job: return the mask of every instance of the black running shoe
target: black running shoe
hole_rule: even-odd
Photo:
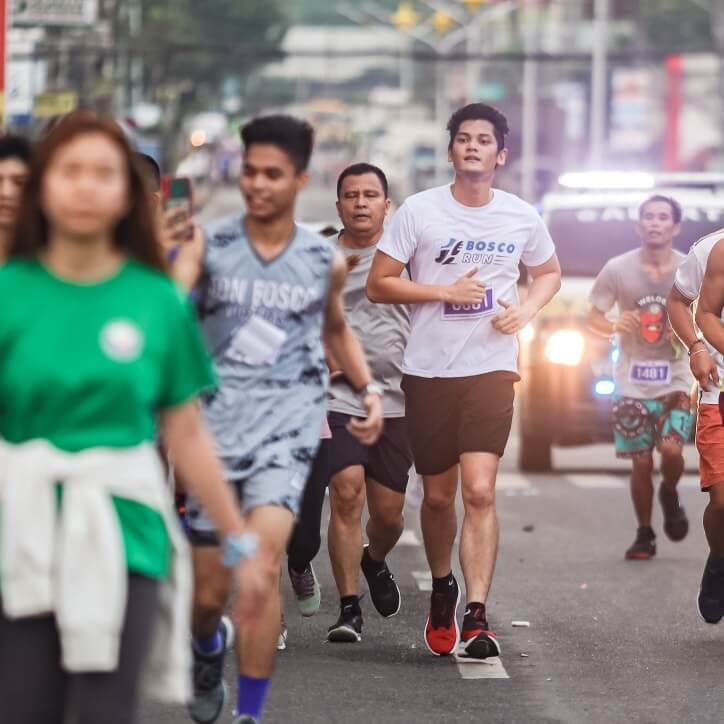
[[[656,553],[655,535],[651,527],[642,527],[637,530],[637,535],[634,542],[625,553],[626,560],[648,560],[654,557]]]
[[[187,706],[191,717],[198,724],[211,724],[217,721],[223,711],[228,695],[228,690],[226,684],[223,680],[223,669],[226,652],[233,644],[234,629],[230,620],[224,615],[221,623],[220,630],[223,644],[218,654],[208,655],[201,654],[192,646],[194,667],[193,672],[193,699]]]
[[[362,637],[363,618],[360,609],[355,610],[353,605],[349,604],[343,607],[336,623],[328,629],[327,641],[337,643],[353,643],[360,642]]]
[[[706,563],[703,574],[697,602],[700,615],[707,623],[718,624],[724,616],[724,560],[714,558],[710,555]]]
[[[392,574],[385,562],[379,563],[369,557],[368,546],[365,546],[361,563],[362,570],[367,582],[373,604],[380,615],[386,618],[394,616],[399,612],[401,605],[401,594]]]
[[[678,492],[662,484],[659,489],[659,499],[662,507],[664,518],[664,530],[669,539],[676,542],[683,540],[687,535],[689,528],[689,523],[683,507],[680,506]]]

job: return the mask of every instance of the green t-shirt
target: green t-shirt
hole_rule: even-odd
[[[112,277],[92,284],[73,283],[56,277],[37,261],[13,259],[0,269],[0,437],[13,444],[42,438],[64,451],[75,452],[94,447],[126,448],[156,439],[158,411],[189,401],[214,383],[212,366],[191,308],[173,282],[161,273],[130,260]],[[167,574],[170,549],[168,533],[159,512],[127,499],[113,498],[123,533],[129,569],[151,577],[163,577]]]

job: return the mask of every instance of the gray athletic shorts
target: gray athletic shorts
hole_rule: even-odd
[[[283,507],[291,511],[296,518],[299,512],[306,479],[300,472],[282,468],[270,468],[259,472],[247,479],[229,481],[235,492],[243,514],[261,506],[270,506]],[[213,523],[203,508],[190,494],[186,506],[186,519],[190,543],[196,546],[208,546],[219,545],[219,537]]]

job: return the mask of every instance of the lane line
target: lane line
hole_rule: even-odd
[[[432,579],[429,571],[412,571],[412,575],[415,580],[420,591],[432,591]]]
[[[420,546],[421,542],[415,531],[411,529],[405,529],[399,539],[396,545],[411,546]]]
[[[508,679],[510,678],[502,662],[499,657],[492,658],[482,661],[466,659],[456,656],[455,659],[458,670],[462,678],[467,680],[480,679]]]
[[[576,487],[583,489],[619,489],[627,487],[627,483],[624,478],[610,475],[598,474],[567,474],[563,478]]]

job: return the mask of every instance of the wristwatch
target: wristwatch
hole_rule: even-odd
[[[225,538],[222,551],[222,562],[225,567],[232,568],[242,561],[254,556],[258,550],[259,544],[257,533],[247,532],[242,534],[229,536]]]
[[[365,385],[362,389],[358,390],[357,394],[360,399],[364,399],[368,395],[374,394],[380,396],[378,397],[383,397],[383,388],[376,382],[372,381]]]

